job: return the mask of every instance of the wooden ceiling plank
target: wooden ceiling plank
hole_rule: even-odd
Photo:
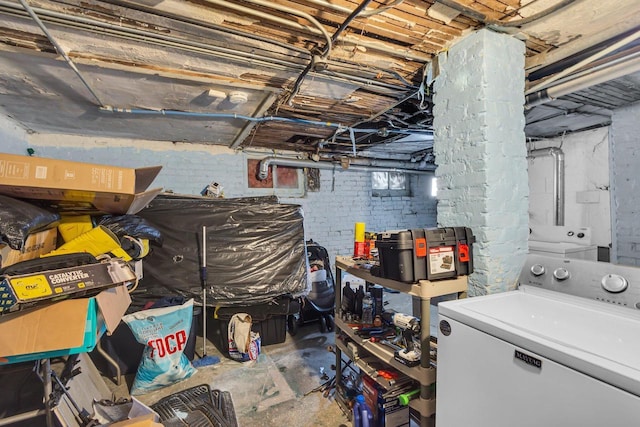
[[[281,41],[291,42],[293,36],[298,38],[294,42],[297,46],[310,49],[315,46],[309,43],[309,34],[301,30],[291,29],[283,29],[269,22],[257,22],[248,27],[245,25],[239,25],[229,21],[228,25],[245,31],[249,28],[253,32],[263,35],[267,32],[266,28],[270,28],[270,33],[274,34],[280,31],[282,35],[277,39]],[[439,33],[416,37],[412,40],[406,40],[413,43],[404,44],[400,44],[400,48],[404,49],[424,39],[428,40],[433,44],[440,45],[437,51],[442,50],[442,46],[449,44],[448,39],[452,39],[452,36]],[[349,37],[356,40],[361,39],[365,42],[370,42],[381,43],[379,39],[359,35],[355,32],[349,32]],[[394,49],[391,42],[382,42],[389,45],[389,49]],[[395,36],[399,31],[395,30],[388,35]],[[314,42],[318,39],[314,38]],[[350,44],[354,44],[352,41]],[[425,51],[423,48],[421,51]]]
[[[422,35],[418,32],[411,29],[391,23],[386,20],[380,19],[374,19],[365,18],[353,20],[347,29],[353,33],[362,32],[373,34],[378,36],[393,40],[394,39],[406,44],[413,44],[417,43]],[[340,13],[329,9],[307,6],[302,3],[280,0],[275,3],[290,7],[294,7],[299,10],[314,15],[317,19],[327,21],[334,23],[338,26],[347,18]]]
[[[423,6],[418,13],[411,13],[415,8],[413,7],[409,8],[403,7],[404,3],[398,6],[388,10],[381,14],[374,15],[369,19],[374,19],[377,21],[384,21],[388,25],[392,25],[396,32],[409,27],[415,32],[422,33],[428,29],[437,30],[450,36],[456,37],[461,35],[460,29],[454,28],[450,28],[437,21],[433,20],[425,14],[426,10]],[[332,0],[333,4],[353,10],[360,4],[345,0]],[[354,25],[364,18],[356,18],[351,25]],[[339,24],[348,16],[344,15],[341,20],[335,21]],[[286,0],[278,0],[278,3],[289,2]],[[296,3],[304,3],[304,0],[300,0]],[[317,5],[316,7],[311,7],[317,9]]]
[[[486,7],[490,9],[497,14],[501,15],[501,17],[504,17],[506,13],[513,11],[513,8],[511,8],[502,2],[497,0],[477,0],[477,3],[481,4]]]

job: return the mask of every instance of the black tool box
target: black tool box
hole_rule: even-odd
[[[380,265],[380,277],[396,280],[409,283],[414,282],[414,275],[413,271],[414,243],[410,231],[399,231],[401,232],[381,233],[377,235],[376,246],[378,249]]]
[[[379,251],[380,277],[408,283],[412,283],[422,280],[434,280],[454,278],[460,275],[467,275],[473,272],[472,244],[476,239],[469,227],[447,227],[442,228],[415,229],[395,232],[380,233],[377,235],[376,246]]]

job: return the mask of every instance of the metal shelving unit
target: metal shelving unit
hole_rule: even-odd
[[[350,257],[338,256],[335,263],[336,273],[336,305],[335,328],[336,334],[342,333],[368,353],[401,372],[419,382],[421,386],[420,398],[412,401],[410,406],[419,412],[421,417],[420,423],[421,427],[433,426],[436,405],[433,385],[436,381],[436,367],[432,363],[428,349],[432,346],[430,333],[431,299],[440,296],[454,294],[459,298],[465,297],[467,290],[467,276],[460,276],[453,279],[433,281],[424,280],[411,284],[373,276],[363,263],[355,261]],[[341,312],[342,282],[342,271],[369,282],[406,293],[420,300],[421,338],[421,364],[414,367],[409,367],[395,360],[392,350],[380,344],[372,342],[357,336],[352,328],[342,321]],[[342,368],[341,364],[343,352],[350,357],[345,345],[340,340],[336,338],[336,378],[342,378]]]

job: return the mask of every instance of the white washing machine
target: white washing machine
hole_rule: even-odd
[[[592,244],[592,237],[591,229],[586,227],[553,226],[543,225],[531,225],[529,239],[529,253],[565,258],[590,260],[597,261],[597,246]]]
[[[640,299],[640,269],[590,261],[558,258],[530,254],[522,273],[518,290],[509,292],[440,303],[437,360],[436,426],[441,427],[555,427],[626,427],[640,425]]]

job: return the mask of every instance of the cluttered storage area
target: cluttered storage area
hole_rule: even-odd
[[[3,393],[0,425],[23,426],[165,425],[214,426],[292,425],[305,416],[314,416],[313,425],[428,425],[435,420],[435,340],[431,331],[430,299],[444,295],[465,297],[468,276],[473,270],[473,232],[467,227],[372,232],[361,222],[354,224],[352,254],[331,259],[327,248],[307,235],[301,205],[281,203],[275,196],[228,198],[172,194],[151,185],[163,167],[129,168],[9,154],[0,155],[4,175],[0,184],[1,279],[0,294],[0,375],[7,393]],[[438,283],[434,290],[423,287],[425,283]]]
[[[640,117],[640,0],[0,0],[0,427],[602,427],[635,427],[640,417],[640,241],[638,186]]]

